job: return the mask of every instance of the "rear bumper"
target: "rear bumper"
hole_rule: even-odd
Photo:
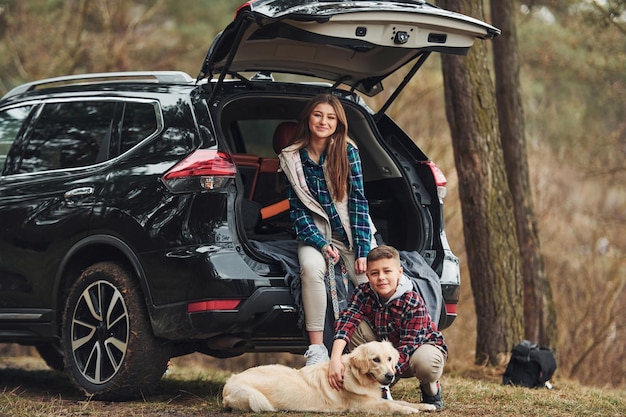
[[[156,336],[174,341],[191,341],[204,340],[210,344],[212,339],[218,346],[218,340],[232,339],[233,344],[245,345],[247,351],[258,351],[260,346],[267,345],[266,350],[280,350],[281,340],[288,345],[306,346],[303,333],[298,326],[299,312],[288,287],[260,287],[249,298],[241,300],[235,309],[227,310],[212,310],[187,312],[187,303],[164,306],[154,310],[152,316],[152,324]],[[277,344],[276,348],[272,348],[268,345],[268,341],[274,341],[269,344]]]

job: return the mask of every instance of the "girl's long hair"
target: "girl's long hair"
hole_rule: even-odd
[[[326,178],[332,198],[336,201],[342,201],[346,195],[348,188],[349,166],[347,151],[347,138],[348,126],[345,111],[339,100],[334,96],[330,94],[321,94],[312,98],[307,104],[303,110],[295,133],[293,142],[299,145],[298,149],[302,149],[308,145],[310,140],[309,118],[315,108],[318,104],[325,103],[332,106],[337,117],[337,126],[335,132],[329,137],[329,141],[327,145],[325,164]]]

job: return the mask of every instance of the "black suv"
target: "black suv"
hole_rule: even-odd
[[[443,329],[454,321],[459,292],[459,265],[445,238],[442,209],[446,178],[416,145],[384,112],[431,52],[466,54],[475,39],[496,36],[499,30],[480,21],[417,1],[337,2],[260,0],[242,5],[232,23],[215,38],[196,80],[181,72],[137,72],[78,75],[37,81],[14,88],[0,102],[0,341],[34,345],[51,368],[66,369],[78,387],[100,399],[126,399],[142,394],[162,376],[169,358],[197,351],[222,358],[249,352],[303,352],[309,344],[300,326],[300,309],[294,293],[294,241],[277,160],[287,132],[310,96],[329,91],[342,101],[348,117],[350,135],[361,151],[366,192],[380,239],[404,251],[417,253],[437,275],[438,311],[431,312]],[[382,80],[406,63],[410,67],[404,80],[377,113],[368,108],[359,94],[373,96],[382,90]]]

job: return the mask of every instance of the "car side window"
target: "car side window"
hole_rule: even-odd
[[[112,101],[71,101],[45,104],[29,138],[18,173],[28,173],[48,170],[74,168],[90,165],[105,159],[110,138],[116,102]],[[102,151],[104,158],[99,155]]]
[[[126,102],[124,111],[121,136],[120,154],[124,153],[157,131],[158,126],[155,108],[153,104],[138,102]]]
[[[26,106],[11,108],[0,112],[0,175],[4,170],[5,160],[12,145],[19,133],[25,120],[28,116],[32,106]]]

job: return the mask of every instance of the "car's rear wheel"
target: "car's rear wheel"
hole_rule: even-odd
[[[135,398],[148,392],[162,376],[166,368],[171,353],[166,343],[157,339],[153,335],[143,299],[139,288],[128,271],[116,263],[102,262],[87,268],[70,290],[65,307],[63,319],[63,344],[67,370],[74,383],[88,394],[98,399],[113,400],[125,400]]]

